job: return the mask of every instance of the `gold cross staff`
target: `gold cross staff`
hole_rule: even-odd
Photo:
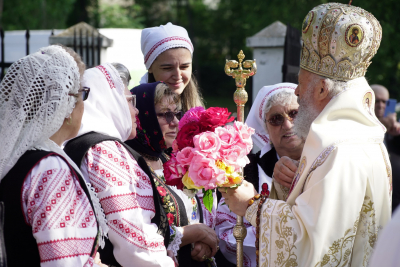
[[[242,49],[238,55],[239,63],[235,60],[226,60],[225,69],[225,73],[235,79],[236,86],[237,88],[234,94],[234,101],[237,106],[237,120],[244,123],[244,107],[248,99],[248,95],[245,90],[246,80],[250,77],[256,74],[257,68],[256,64],[256,60],[247,60],[243,62],[244,56]],[[243,242],[247,234],[247,231],[243,223],[243,216],[237,216],[237,222],[233,230],[233,234],[237,242],[237,267],[243,267]],[[238,68],[236,69],[230,69],[232,68]]]

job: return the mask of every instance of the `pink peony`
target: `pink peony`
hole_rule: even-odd
[[[191,165],[190,164],[194,155],[193,152],[194,149],[190,147],[186,147],[182,149],[182,150],[177,153],[176,158],[177,162],[183,166]]]
[[[237,143],[237,134],[238,134],[234,127],[230,125],[228,125],[224,127],[217,127],[215,130],[216,135],[220,138],[221,142],[221,150],[228,148]]]
[[[215,164],[215,160],[208,158],[200,152],[196,152],[189,167],[189,176],[197,187],[204,187],[205,190],[217,188],[217,184],[223,184],[225,181],[225,171],[218,168]]]
[[[174,185],[179,189],[183,189],[183,187],[182,178],[187,171],[187,169],[186,168],[181,166],[177,161],[174,155],[175,154],[172,154],[170,160],[165,163],[164,162],[163,168],[164,166],[164,176],[167,185]]]
[[[203,107],[195,107],[193,108],[192,108],[186,112],[179,122],[179,126],[178,127],[180,131],[185,124],[192,122],[199,122],[201,114],[206,111],[205,110]]]
[[[219,151],[221,147],[221,141],[217,135],[213,132],[204,132],[197,135],[193,138],[194,147],[200,151],[206,154],[210,157],[216,160],[219,156]]]
[[[255,130],[253,128],[249,127],[245,124],[241,122],[235,121],[234,123],[234,127],[237,131],[238,133],[238,143],[240,143],[239,145],[243,147],[246,151],[246,154],[250,153],[251,150],[253,146],[253,141],[252,143],[251,135],[254,134]]]

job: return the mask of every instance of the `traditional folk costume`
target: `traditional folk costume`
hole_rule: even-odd
[[[91,183],[97,193],[108,222],[109,230],[105,249],[100,252],[102,262],[116,266],[174,266],[173,260],[167,256],[166,249],[164,242],[168,242],[169,235],[167,219],[160,205],[159,196],[153,182],[143,169],[143,161],[138,154],[123,143],[129,137],[132,127],[131,117],[127,101],[124,92],[124,86],[114,67],[107,63],[85,71],[83,85],[91,88],[92,92],[85,104],[85,109],[78,137],[68,142],[65,149],[72,158],[79,163],[85,179]]]
[[[14,63],[8,71],[0,86],[0,170],[0,200],[5,203],[5,223],[4,227],[8,266],[97,266],[94,262],[94,257],[101,242],[100,236],[103,229],[99,230],[95,214],[102,216],[98,201],[95,195],[83,180],[80,170],[58,145],[49,138],[59,130],[65,119],[70,117],[77,100],[75,96],[80,88],[80,74],[75,60],[61,46],[49,46]]]
[[[202,209],[202,203],[200,199],[194,195],[190,197],[175,186],[169,186],[165,184],[163,169],[154,170],[149,166],[150,172],[147,174],[154,179],[154,182],[161,197],[163,208],[168,219],[170,230],[170,235],[169,244],[166,244],[167,248],[173,251],[178,260],[179,266],[206,266],[204,262],[198,262],[191,259],[191,245],[189,244],[180,249],[181,240],[183,236],[183,226],[198,223],[206,223],[205,218],[209,218],[207,222],[209,222],[208,226],[213,227],[214,219],[209,211]],[[137,117],[137,133],[136,138],[124,142],[144,157],[150,160],[156,161],[160,159],[162,155],[168,159],[168,155],[163,152],[167,147],[159,124],[155,109],[154,102],[156,87],[160,82],[142,84],[132,89],[131,93],[136,95],[139,114]]]
[[[260,219],[259,258],[260,266],[367,266],[380,230],[391,218],[391,170],[388,157],[383,141],[385,130],[374,115],[374,94],[364,77],[366,71],[379,46],[382,32],[378,21],[369,13],[357,7],[334,3],[329,3],[315,7],[307,16],[303,24],[303,46],[301,56],[301,67],[311,72],[337,80],[347,81],[341,93],[332,98],[312,124],[306,140],[300,162],[288,197],[286,201],[267,198],[258,213],[260,199],[249,207],[246,213],[246,219],[255,227],[258,215]],[[363,37],[357,45],[350,43],[347,37],[355,26]]]
[[[245,179],[253,184],[256,190],[260,193],[266,190],[270,190],[272,186],[272,177],[275,164],[278,160],[279,156],[270,141],[269,136],[265,129],[264,108],[270,98],[279,92],[286,91],[293,93],[297,85],[290,83],[282,83],[270,86],[264,86],[259,92],[246,120],[247,125],[255,129],[255,133],[252,137],[254,145],[262,149],[257,153],[248,155],[250,162],[244,169],[244,173]],[[235,264],[236,264],[236,240],[233,234],[233,229],[236,224],[236,215],[230,211],[222,197],[218,206],[217,215],[216,231],[220,240],[220,249],[226,259]],[[244,224],[247,230],[247,235],[243,243],[244,259],[243,266],[256,266],[256,247],[255,249],[256,233],[255,229],[244,217]],[[279,185],[278,192],[288,192],[285,187]],[[274,195],[278,194],[274,190]]]

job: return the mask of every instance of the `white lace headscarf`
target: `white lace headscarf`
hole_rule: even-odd
[[[77,173],[83,176],[79,168],[69,157],[64,150],[49,138],[61,128],[65,118],[69,118],[75,106],[77,98],[69,94],[77,94],[80,87],[80,74],[77,64],[71,55],[60,46],[52,45],[41,49],[37,52],[27,56],[12,64],[0,85],[0,180],[4,177],[26,151],[32,149],[38,149],[55,152],[64,157]],[[95,211],[102,237],[106,235],[108,231],[104,214],[93,188],[86,182]],[[104,248],[104,237],[100,241],[100,245]]]
[[[4,177],[26,151],[38,146],[45,147],[52,146],[46,150],[54,150],[58,153],[62,152],[61,148],[48,139],[59,130],[63,123],[65,118],[69,118],[77,100],[74,96],[68,95],[78,93],[80,76],[78,67],[72,56],[59,46],[53,46],[43,47],[37,52],[20,59],[11,65],[0,85],[0,180]]]

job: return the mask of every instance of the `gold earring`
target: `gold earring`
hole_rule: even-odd
[[[67,118],[67,125],[70,125],[71,123],[72,117],[71,114],[69,118]]]

